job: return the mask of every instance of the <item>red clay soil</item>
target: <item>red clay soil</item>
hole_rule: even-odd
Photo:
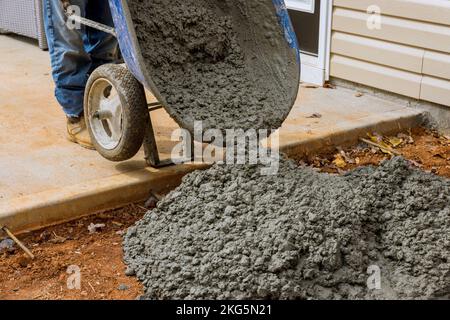
[[[134,277],[127,277],[124,272],[126,268],[122,259],[122,233],[143,216],[145,210],[137,205],[130,205],[121,209],[107,212],[20,236],[20,238],[33,253],[36,258],[32,261],[27,258],[19,248],[11,253],[0,254],[0,299],[136,299],[142,292],[142,287]],[[76,266],[80,268],[81,280],[81,289],[69,289],[67,283],[74,273],[67,273],[69,266]],[[105,228],[97,229],[96,233],[90,233],[87,227],[91,224],[105,224]]]
[[[19,237],[32,251],[36,258],[32,261],[26,258],[21,250],[16,248],[12,253],[0,253],[0,299],[135,299],[142,294],[142,287],[134,277],[126,277],[125,272],[126,268],[122,259],[122,235],[124,231],[142,217],[146,209],[139,205],[130,205],[121,209],[99,214],[27,234]],[[411,132],[403,133],[395,142],[403,141],[394,149],[425,170],[450,178],[450,140],[426,129],[416,129]],[[337,151],[335,154],[311,157],[300,161],[319,168],[323,171],[336,173],[365,165],[374,165],[392,156],[382,152],[378,149],[362,145],[357,147]],[[67,282],[71,275],[66,272],[70,266],[79,266],[81,274],[81,289],[68,289]],[[90,233],[87,227],[91,224],[106,224],[95,233]],[[390,137],[382,137],[388,141]],[[4,237],[0,233],[0,240]],[[341,159],[338,163],[335,158]]]

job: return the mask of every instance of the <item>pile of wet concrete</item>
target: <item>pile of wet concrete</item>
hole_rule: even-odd
[[[139,222],[128,231],[124,241],[125,260],[129,267],[128,274],[135,274],[145,287],[145,299],[382,299],[386,298],[407,299],[450,298],[450,180],[415,169],[403,158],[395,158],[376,167],[364,167],[342,175],[320,173],[310,168],[300,167],[288,160],[281,161],[278,175],[262,176],[259,166],[243,166],[215,165],[207,170],[194,172],[185,177],[181,185],[163,200]]]

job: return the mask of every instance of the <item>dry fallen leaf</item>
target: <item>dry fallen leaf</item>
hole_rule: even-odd
[[[355,160],[346,153],[348,152],[345,152],[342,148],[338,148],[338,150],[341,156],[342,156],[346,163],[351,164],[355,164]]]
[[[412,144],[414,143],[414,140],[411,135],[408,135],[403,133],[399,133],[397,136],[398,138],[402,139],[407,142],[405,143]]]
[[[63,237],[59,236],[56,236],[48,241],[49,243],[58,244],[64,243],[67,239]]]
[[[388,137],[387,139],[390,145],[395,148],[401,145],[404,141],[403,139],[396,137]]]
[[[347,165],[347,164],[344,158],[341,154],[337,154],[336,156],[335,154],[335,158],[333,162],[333,163],[337,168],[341,168],[341,169],[346,167]]]
[[[322,114],[318,113],[313,113],[312,115],[305,117],[308,118],[322,118]]]
[[[371,141],[377,144],[377,145],[382,152],[386,154],[393,155],[393,153],[388,150],[392,148],[384,142],[382,136],[376,133],[372,134],[369,133],[367,134]]]
[[[315,89],[320,88],[316,85],[309,84],[306,84],[302,85],[302,87],[310,89]]]
[[[433,154],[433,157],[441,158],[445,160],[447,160],[447,157],[442,153],[435,153],[437,154]]]
[[[54,237],[52,239],[48,240],[48,242],[56,244],[63,243],[67,240],[67,238],[57,235],[54,231],[53,233]]]
[[[326,83],[322,86],[325,88],[330,89],[336,89],[336,86],[330,83]]]
[[[383,141],[383,136],[375,132],[374,133],[370,134],[372,133],[367,133],[367,135],[370,139],[371,140],[376,143],[384,142]]]
[[[109,220],[113,218],[112,217],[111,215],[104,212],[103,212],[101,213],[97,216],[97,217],[101,219]]]

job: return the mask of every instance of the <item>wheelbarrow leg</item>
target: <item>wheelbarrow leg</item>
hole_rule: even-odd
[[[173,163],[170,159],[164,160],[160,159],[158,147],[156,141],[154,129],[151,115],[153,111],[163,108],[159,103],[148,103],[149,109],[149,121],[143,144],[144,148],[145,156],[146,163],[150,166],[155,168],[159,168],[167,166],[173,165]]]

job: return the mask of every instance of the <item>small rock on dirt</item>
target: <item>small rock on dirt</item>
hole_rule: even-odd
[[[18,259],[18,261],[19,265],[24,268],[28,266],[30,264],[31,260],[32,259],[27,256],[23,256]]]
[[[130,287],[128,285],[124,284],[120,284],[117,289],[121,291],[125,291],[130,289]]]
[[[103,224],[97,224],[91,223],[88,227],[89,233],[92,234],[93,234],[102,229],[107,225]]]
[[[145,208],[150,210],[156,208],[158,201],[158,199],[152,194],[145,203],[144,206]]]
[[[0,242],[0,253],[4,252],[8,252],[10,253],[15,251],[15,247],[14,246],[15,244],[13,240],[8,238],[1,241]]]
[[[128,276],[134,276],[135,274],[135,270],[132,268],[128,267],[125,272],[125,275]]]

